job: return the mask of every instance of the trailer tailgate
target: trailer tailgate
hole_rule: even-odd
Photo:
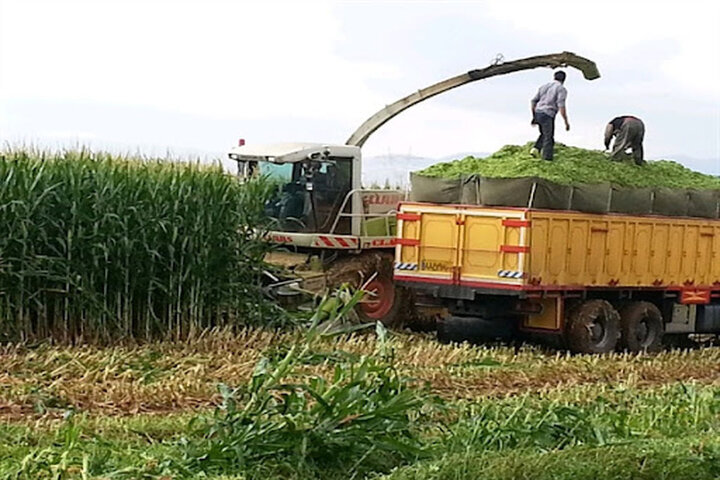
[[[398,214],[398,236],[396,249],[395,278],[401,281],[429,282],[438,284],[496,288],[521,287],[525,282],[529,253],[529,243],[527,213],[524,209],[500,208],[477,208],[452,205],[447,206],[428,204],[403,203]]]

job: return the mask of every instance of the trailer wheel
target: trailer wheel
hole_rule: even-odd
[[[631,352],[657,352],[662,348],[663,326],[663,320],[662,315],[658,308],[652,303],[643,301],[639,302],[633,302],[626,305],[620,310],[621,324],[621,347]]]
[[[585,301],[573,310],[568,319],[565,330],[568,346],[574,353],[609,353],[615,349],[620,335],[620,315],[608,301],[596,299]]]

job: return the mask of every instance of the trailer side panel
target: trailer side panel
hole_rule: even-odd
[[[399,210],[395,276],[401,281],[424,281],[470,287],[532,290],[571,290],[591,288],[625,288],[720,291],[720,220],[611,214],[604,215],[562,211],[404,203]]]

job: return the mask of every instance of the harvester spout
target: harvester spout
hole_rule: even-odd
[[[599,78],[600,74],[595,63],[588,59],[569,52],[563,52],[555,54],[542,55],[506,62],[498,58],[494,63],[487,67],[473,70],[437,83],[413,93],[385,107],[370,117],[351,135],[345,144],[361,147],[374,132],[392,118],[408,108],[427,99],[452,89],[474,81],[504,74],[541,67],[557,68],[562,67],[573,67],[581,71],[585,79],[592,80]]]

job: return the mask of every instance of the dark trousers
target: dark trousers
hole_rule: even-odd
[[[542,158],[549,161],[553,160],[554,146],[554,134],[555,118],[542,112],[535,112],[534,119],[536,124],[539,126],[540,134],[535,144],[535,148],[542,152]]]
[[[632,148],[632,155],[634,160],[637,165],[645,164],[644,159],[643,142],[645,130],[643,122],[636,118],[627,118],[623,123],[616,135],[611,156],[613,160],[620,160],[628,148]]]

